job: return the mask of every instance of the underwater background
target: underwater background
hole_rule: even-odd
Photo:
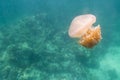
[[[120,0],[0,0],[0,80],[120,80],[120,62],[119,64],[120,58],[120,20]],[[102,39],[99,44],[94,47],[95,48],[89,49],[85,48],[77,43],[74,39],[71,39],[68,35],[68,31],[70,24],[72,20],[75,16],[81,15],[82,14],[93,14],[96,16],[97,20],[96,24],[100,24],[102,33]]]

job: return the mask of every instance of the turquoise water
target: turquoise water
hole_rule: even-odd
[[[1,0],[0,3],[0,80],[120,80],[120,66],[119,62],[120,60],[120,39],[119,34],[120,34],[119,30],[120,22],[120,0],[111,0],[107,1],[103,0],[87,0],[89,1],[81,0],[38,0]],[[84,47],[78,44],[75,39],[70,38],[68,35],[68,30],[71,22],[74,17],[83,14],[94,14],[97,19],[95,25],[100,24],[102,33],[102,40],[94,48],[90,49]]]

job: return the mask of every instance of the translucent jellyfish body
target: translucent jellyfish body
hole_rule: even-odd
[[[93,25],[96,21],[96,17],[94,15],[90,14],[84,14],[86,15],[81,15],[74,18],[71,23],[70,27],[68,31],[69,36],[72,38],[78,38],[79,39],[78,43],[85,47],[90,48],[91,48],[97,44],[101,39],[101,30],[100,25],[97,25],[95,28]]]

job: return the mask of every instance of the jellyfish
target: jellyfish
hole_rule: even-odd
[[[96,21],[96,17],[94,15],[90,14],[84,14],[86,15],[81,15],[74,18],[71,23],[69,28],[68,33],[71,38],[77,38],[78,39],[78,43],[87,48],[91,48],[95,46],[95,45],[99,43],[102,38],[101,33],[101,29],[99,23],[97,26],[93,26],[93,25]]]

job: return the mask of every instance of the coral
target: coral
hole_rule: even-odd
[[[89,80],[89,70],[88,68],[95,66],[97,61],[93,54],[92,55],[91,53],[92,57],[86,56],[90,54],[84,49],[71,40],[67,34],[67,29],[63,28],[62,29],[60,25],[61,25],[60,20],[59,22],[57,17],[53,19],[53,16],[46,14],[44,16],[40,14],[36,15],[30,16],[25,17],[6,27],[0,29],[0,54],[0,74],[1,80],[54,80],[63,80],[61,79],[68,80],[73,80],[77,79],[81,80]],[[77,59],[78,57],[82,59]],[[57,27],[56,29],[56,25],[57,23]],[[96,62],[94,60],[95,58]],[[81,54],[83,55],[78,55]]]

